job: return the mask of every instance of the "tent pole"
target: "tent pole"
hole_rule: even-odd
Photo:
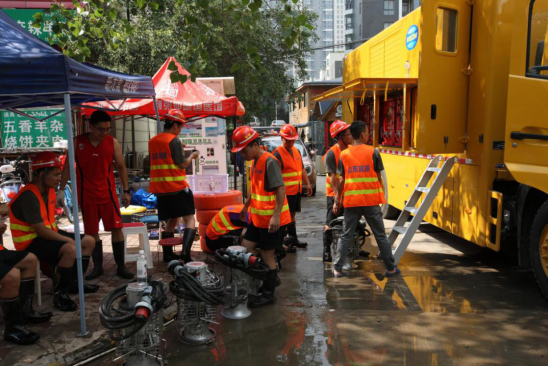
[[[158,107],[157,103],[156,98],[155,96],[152,96],[154,106],[156,117],[157,125],[160,124],[160,119]]]
[[[124,157],[125,155],[125,144],[126,128],[126,124],[127,118],[128,117],[124,116],[123,120],[123,124],[122,141],[122,151]],[[125,163],[126,165],[126,162]]]
[[[237,185],[237,171],[236,173],[237,167],[237,157],[235,152],[234,159],[233,173],[234,179],[234,189],[237,190],[238,190]],[[236,130],[236,123],[237,117],[235,116],[233,116],[233,135],[234,133],[235,128]],[[244,192],[244,187],[242,187],[242,192]],[[242,180],[244,183],[244,178]]]
[[[81,331],[77,336],[82,337],[87,336],[88,332],[86,328],[84,295],[82,265],[82,256],[80,232],[78,209],[77,190],[77,182],[75,168],[75,160],[74,139],[72,125],[71,105],[70,94],[64,94],[64,103],[66,119],[66,127],[68,143],[68,152],[72,195],[74,224],[75,244],[78,281],[80,315]]]
[[[136,151],[135,134],[135,121],[134,116],[131,116],[131,120],[132,136],[132,169],[136,169],[137,155],[135,149]]]

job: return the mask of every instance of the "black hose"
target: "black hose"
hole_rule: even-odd
[[[224,265],[241,271],[247,274],[256,279],[265,280],[267,273],[269,269],[268,265],[263,262],[259,262],[255,267],[247,267],[242,263],[240,261],[232,260],[225,249],[217,249],[215,255],[216,253],[216,259],[220,261]]]
[[[147,322],[138,321],[136,317],[136,310],[131,311],[124,315],[114,315],[113,312],[120,312],[116,309],[115,304],[117,300],[122,301],[126,293],[127,284],[124,284],[111,291],[101,302],[99,308],[99,313],[100,321],[103,326],[111,331],[111,337],[114,341],[120,341],[128,338],[137,333]],[[164,305],[167,300],[167,287],[163,282],[151,281],[148,286],[152,286],[153,290],[150,296],[152,300],[151,305],[153,309],[152,313],[155,313],[164,307]],[[126,329],[123,335],[117,336],[112,331]]]
[[[174,276],[174,280],[169,283],[170,291],[178,298],[188,300],[190,301],[203,302],[213,306],[223,304],[224,292],[224,288],[220,281],[215,287],[205,287],[192,275],[186,272],[181,272]]]

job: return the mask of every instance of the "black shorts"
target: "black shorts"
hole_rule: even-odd
[[[169,219],[173,219],[195,214],[194,196],[191,190],[187,189],[170,195],[157,196],[157,208],[159,221],[165,221]]]
[[[66,243],[65,241],[59,241],[47,240],[40,237],[36,237],[25,250],[29,252],[34,254],[39,260],[43,260],[47,262],[53,266],[57,264],[59,258],[58,257],[59,252]],[[74,234],[59,230],[58,233],[66,237],[73,239],[75,238]]]
[[[225,249],[230,246],[237,245],[234,241],[234,237],[240,237],[243,229],[238,229],[229,232],[215,240],[210,239],[207,235],[205,238],[206,244],[209,249],[214,252],[218,249]]]
[[[290,213],[301,212],[301,194],[296,194],[298,195],[287,195],[287,199]]]
[[[257,228],[251,222],[244,236],[244,239],[251,242],[256,243],[256,248],[264,250],[270,250],[282,248],[283,241],[286,231],[286,226],[281,226],[276,233],[269,233],[267,228]]]
[[[24,259],[28,255],[28,251],[16,251],[4,249],[5,250],[0,250],[0,280],[6,276],[14,267],[18,263]]]
[[[344,210],[343,206],[340,206],[340,210],[339,215],[336,216],[333,212],[333,206],[335,198],[333,197],[327,197],[327,206],[326,225],[329,225],[331,221],[332,221],[338,217],[344,215]]]

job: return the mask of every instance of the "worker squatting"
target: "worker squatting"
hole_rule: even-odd
[[[53,152],[36,154],[32,162],[33,180],[23,188],[0,213],[10,215],[10,229],[16,251],[7,250],[0,244],[0,299],[5,319],[4,339],[17,344],[30,344],[39,340],[39,335],[27,329],[27,324],[48,322],[52,315],[51,311],[43,313],[33,310],[34,283],[37,259],[49,266],[54,283],[53,307],[61,311],[76,311],[77,305],[69,296],[78,293],[75,258],[76,254],[74,234],[65,232],[57,227],[54,214],[55,204],[64,200],[64,188],[69,178],[69,168]],[[253,161],[250,195],[244,204],[225,207],[216,214],[207,227],[205,241],[211,251],[238,243],[260,256],[269,269],[259,295],[249,298],[249,305],[255,307],[273,304],[275,289],[281,283],[277,273],[276,256],[308,245],[297,239],[295,216],[301,209],[302,184],[304,180],[309,196],[312,192],[299,151],[293,146],[298,135],[294,127],[287,124],[280,129],[282,144],[272,154],[261,148],[259,134],[248,126],[238,127],[233,134],[233,152],[239,152],[244,159]],[[116,191],[113,164],[117,167],[123,188],[122,205],[128,206],[131,199],[127,174],[120,145],[110,134],[112,121],[106,112],[96,111],[91,115],[89,132],[75,138],[74,144],[79,186],[78,198],[82,213],[85,231],[81,237],[83,272],[87,272],[89,264],[93,260],[93,269],[85,278],[90,281],[103,275],[103,244],[99,237],[99,221],[110,232],[117,276],[131,280],[135,275],[125,267],[123,225]],[[338,121],[332,124],[331,133],[338,143],[326,154],[328,211],[327,222],[344,212],[344,233],[339,242],[333,273],[336,278],[341,276],[341,267],[351,234],[361,216],[365,216],[374,233],[387,268],[387,276],[398,274],[384,231],[379,204],[385,202],[378,177],[382,164],[378,151],[364,145],[365,125],[360,121],[351,125]],[[183,250],[178,256],[169,244],[163,246],[163,262],[179,259],[185,262],[191,261],[191,247],[196,235],[194,198],[185,176],[185,168],[200,155],[195,151],[186,159],[179,136],[186,120],[180,110],[170,110],[164,117],[164,131],[148,141],[151,160],[150,192],[158,197],[158,219],[167,223],[160,240],[173,240],[176,225],[181,218],[185,227],[182,240]],[[99,286],[84,284],[84,293],[98,292]],[[1,225],[0,232],[6,232],[6,225]],[[331,260],[325,252],[324,261]],[[350,128],[353,142],[347,133]]]

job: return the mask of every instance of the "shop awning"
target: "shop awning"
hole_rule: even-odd
[[[190,73],[181,66],[174,58],[170,56],[153,77],[153,82],[156,95],[158,110],[161,117],[171,109],[180,109],[187,118],[200,118],[210,116],[226,117],[233,116],[241,116],[245,114],[244,106],[235,96],[227,97],[216,92],[199,81],[193,83],[190,78]],[[155,104],[149,99],[128,99],[85,104],[88,108],[83,109],[83,114],[91,114],[94,109],[101,109],[112,115],[155,115]],[[171,61],[175,62],[180,74],[189,76],[188,80],[184,83],[172,83],[170,79],[171,71],[167,69]]]
[[[350,98],[359,98],[371,96],[377,92],[384,92],[402,89],[405,85],[408,87],[417,85],[417,78],[360,78],[345,83],[342,85],[331,89],[311,99],[315,102],[325,101],[326,100],[336,98],[341,98],[345,99]]]

